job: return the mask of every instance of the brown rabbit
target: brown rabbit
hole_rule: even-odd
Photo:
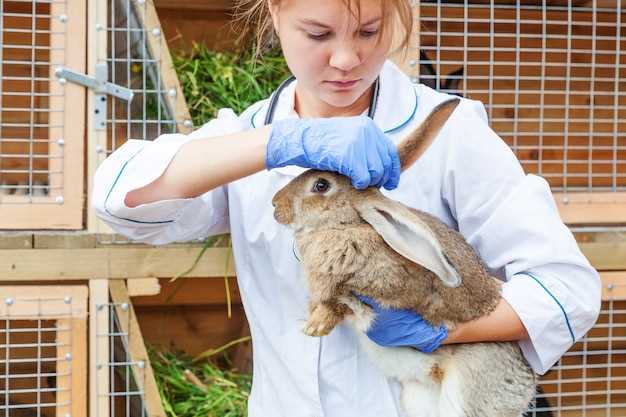
[[[309,170],[295,178],[274,196],[275,219],[293,228],[310,292],[309,317],[303,331],[310,336],[326,335],[345,318],[350,318],[363,346],[387,376],[397,378],[403,385],[402,404],[410,417],[518,417],[523,413],[535,393],[536,379],[516,343],[480,343],[442,346],[431,355],[407,347],[383,348],[370,341],[365,333],[375,317],[372,309],[358,300],[354,294],[367,295],[384,307],[413,309],[433,325],[445,324],[449,329],[494,311],[500,297],[500,283],[488,274],[477,254],[461,235],[433,216],[387,198],[375,187],[360,191],[353,188],[348,178],[332,172]],[[413,164],[433,141],[460,101],[455,99],[440,104],[398,147],[402,170]]]

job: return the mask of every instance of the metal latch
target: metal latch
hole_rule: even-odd
[[[106,130],[107,112],[107,95],[111,95],[130,102],[133,97],[133,90],[108,82],[108,71],[106,63],[98,63],[95,67],[95,78],[76,72],[64,67],[59,67],[55,70],[55,74],[58,78],[79,84],[94,90],[94,112],[95,130]]]

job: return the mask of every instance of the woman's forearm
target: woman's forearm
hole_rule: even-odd
[[[257,129],[253,129],[230,135],[189,141],[181,147],[172,160],[167,168],[159,178],[144,187],[133,190],[126,194],[125,203],[128,207],[132,207],[157,201],[169,199],[195,197],[222,185],[257,172],[265,168],[265,150],[270,131],[270,125]]]
[[[488,315],[480,318],[460,325],[455,329],[449,332],[448,338],[442,343],[446,344],[475,342],[498,341],[516,341],[526,339],[529,337],[525,327],[511,306],[502,297],[495,310]]]

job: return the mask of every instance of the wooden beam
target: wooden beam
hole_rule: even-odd
[[[579,245],[583,253],[595,268],[602,271],[615,271],[626,270],[626,244],[625,240],[620,242],[603,242],[581,243]]]
[[[614,272],[602,272],[600,273],[602,280],[602,300],[622,300],[626,299],[626,271],[618,271]]]
[[[36,320],[43,316],[47,318],[85,318],[87,314],[87,292],[86,287],[75,285],[53,286],[27,286],[1,285],[0,290],[0,318],[14,318]],[[6,303],[5,299],[11,299],[12,303]]]
[[[592,223],[599,224],[617,224],[626,222],[626,193],[620,192],[603,193],[554,193],[554,198],[557,204],[562,220],[567,224],[587,224]]]
[[[131,362],[143,362],[144,366],[140,367],[136,365],[131,366],[135,381],[139,390],[144,391],[144,401],[146,412],[148,417],[166,417],[149,358],[142,335],[126,286],[122,280],[110,281],[110,293],[118,318],[121,333],[127,335],[127,347]],[[122,305],[126,306],[125,310]]]
[[[109,416],[109,335],[109,305],[108,280],[104,279],[98,279],[89,281],[89,288],[90,292],[89,303],[89,416],[100,416],[105,417]]]
[[[87,249],[52,249],[0,250],[0,276],[2,281],[69,280],[102,278],[117,279],[133,277],[172,277],[192,266],[201,249],[198,245],[191,246],[169,247],[110,247]],[[188,276],[201,277],[214,277],[235,276],[234,262],[227,262],[229,248],[211,248],[204,253],[197,266]]]
[[[128,293],[130,297],[137,296],[148,296],[159,295],[161,288],[158,278],[138,278],[136,279],[129,279],[127,283],[128,289]]]
[[[89,47],[87,49],[87,74],[95,78],[96,64],[106,62],[108,41],[107,37],[108,31],[101,28],[107,28],[108,1],[88,0],[87,38]],[[87,165],[87,199],[89,203],[92,199],[94,178],[97,167],[103,162],[107,155],[102,150],[108,150],[107,129],[96,131],[95,110],[95,91],[88,88],[87,95],[87,127],[86,131],[87,141],[87,153],[86,157]],[[93,206],[88,203],[86,224],[89,231],[94,233],[113,234],[112,229],[97,217]],[[113,100],[110,95],[108,99]]]

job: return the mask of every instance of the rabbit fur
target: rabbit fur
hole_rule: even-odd
[[[375,318],[372,309],[353,295],[360,294],[371,297],[384,307],[412,309],[433,325],[445,324],[451,331],[457,325],[485,315],[494,310],[500,298],[500,282],[489,275],[476,253],[460,234],[433,216],[387,198],[374,186],[361,191],[353,188],[348,178],[332,172],[309,170],[296,177],[273,197],[275,220],[293,229],[310,293],[309,316],[302,331],[311,336],[324,336],[345,318],[353,326],[364,349],[387,376],[398,379],[402,385],[401,401],[406,414],[412,417],[518,417],[525,411],[535,394],[536,378],[515,342],[445,345],[429,355],[407,347],[381,347],[372,342],[365,333]],[[438,105],[418,128],[398,145],[402,171],[414,163],[433,141],[459,102],[458,97]]]

